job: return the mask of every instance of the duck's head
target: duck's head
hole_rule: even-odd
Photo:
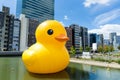
[[[38,26],[36,30],[36,38],[37,42],[48,45],[51,44],[49,45],[54,45],[59,46],[60,45],[64,45],[69,38],[67,36],[66,31],[62,24],[59,22],[55,20],[48,20],[46,21],[45,21]]]

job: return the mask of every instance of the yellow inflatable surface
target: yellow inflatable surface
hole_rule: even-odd
[[[22,55],[22,59],[26,68],[27,68],[27,70],[33,73],[40,73],[42,74],[55,73],[65,69],[69,63],[69,55],[67,50],[65,46],[65,44],[68,39],[65,28],[62,25],[62,24],[55,20],[49,20],[45,21],[38,26],[36,30],[35,37],[36,35],[36,43],[34,44],[26,50],[24,51]]]

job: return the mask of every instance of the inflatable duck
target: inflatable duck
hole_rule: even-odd
[[[25,66],[29,72],[36,73],[46,74],[51,73],[55,73],[65,69],[69,63],[69,55],[67,50],[65,46],[66,41],[69,39],[67,36],[65,28],[62,25],[62,24],[55,20],[49,20],[45,21],[38,26],[35,33],[36,39],[36,43],[34,44],[26,50],[24,51],[22,55],[22,59],[25,65]]]

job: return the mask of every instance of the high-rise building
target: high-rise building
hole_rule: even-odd
[[[119,46],[120,46],[120,36],[118,34],[116,37],[116,41]]]
[[[25,14],[25,17],[28,18],[38,20],[39,22],[43,22],[45,20],[50,19],[54,19],[54,0],[17,0],[16,16],[16,17],[20,17],[20,14]]]
[[[0,12],[0,52],[3,46],[2,44],[3,40],[2,42],[3,37],[2,33],[3,31],[2,30],[4,26],[4,12]]]
[[[7,48],[8,46],[8,51],[12,51],[13,49],[12,48],[13,38],[13,34],[14,22],[14,15],[9,15],[9,21],[8,34],[8,43]]]
[[[103,39],[104,41],[103,34],[98,34],[96,37],[97,46],[103,46],[104,44]]]
[[[10,20],[9,25],[10,23],[8,30],[9,30],[8,33],[9,31],[8,38],[8,51],[19,51],[20,39],[20,28],[21,24],[20,26],[20,20],[19,19],[15,19],[13,15],[10,15]]]
[[[37,20],[29,19],[29,23],[28,34],[29,32],[28,37],[28,46],[32,46],[30,45],[33,44],[36,42],[35,35],[35,31],[39,23]]]
[[[53,19],[54,19],[54,0],[17,0],[16,16],[17,17],[19,18],[19,16],[22,22],[21,23],[21,34],[22,36],[23,32],[27,34],[23,34],[27,36],[25,38],[25,36],[20,38],[21,40],[19,41],[22,41],[21,44],[21,49],[22,47],[21,51],[22,51],[28,47],[29,46],[33,44],[34,42],[35,44],[35,34],[34,36],[35,32],[34,34],[36,28],[38,25],[40,23],[46,20]],[[24,47],[22,43],[25,43],[25,44]],[[26,27],[26,29],[23,28]],[[22,40],[26,41],[24,42]],[[31,31],[32,29],[32,33]],[[24,19],[26,20],[23,20]],[[34,22],[36,23],[33,23]]]
[[[16,33],[17,32],[18,33],[20,32],[15,29],[15,25],[14,21],[15,21],[14,15],[10,15],[9,12],[10,11],[9,7],[7,7],[3,6],[2,12],[0,12],[0,51],[10,51],[17,50],[18,52],[19,49],[13,49],[13,43],[15,42],[14,37],[14,36]],[[19,38],[19,35],[17,36],[15,36],[15,37]],[[18,38],[18,43],[19,41],[19,40]],[[20,24],[19,27],[20,29]],[[17,47],[19,48],[19,46]]]
[[[110,40],[108,39],[104,39],[104,45],[108,45],[109,47],[110,43]]]
[[[72,39],[73,37],[72,42],[72,44],[75,48],[78,52],[81,45],[82,48],[83,46],[84,51],[86,46],[87,48],[88,44],[88,29],[84,27],[80,26],[76,24],[73,24],[68,27],[72,28],[72,35],[73,33]]]
[[[8,49],[8,34],[9,22],[10,18],[9,13],[9,7],[7,7],[3,6],[2,9],[2,11],[0,15],[0,25],[1,23],[0,28],[1,28],[0,31],[0,40],[1,38],[0,43],[0,51],[7,51]]]
[[[14,22],[13,33],[12,46],[12,50],[15,51],[19,51],[20,45],[20,31],[21,21],[18,19],[14,19]]]
[[[69,39],[66,44],[66,46],[68,50],[69,51],[71,50],[69,49],[73,46],[72,43],[72,36],[73,36],[72,32],[72,28],[68,27],[65,27],[67,34],[67,35],[69,38]]]
[[[111,45],[113,46],[114,36],[116,36],[116,32],[113,32],[109,34],[110,44]]]
[[[96,43],[97,34],[95,33],[91,33],[89,34],[89,38],[90,42],[89,40],[90,43],[90,47],[92,47],[92,44],[95,43]]]
[[[76,51],[79,51],[80,45],[80,29],[79,25],[75,24],[72,24],[68,27],[72,28],[72,32],[73,36],[72,35],[73,40],[72,41],[72,45],[75,47]]]
[[[80,39],[81,43],[81,44],[84,50],[85,50],[85,49],[88,45],[88,29],[84,27],[80,26],[80,35],[81,41]]]
[[[21,23],[21,27],[20,32],[21,30],[20,35],[20,51],[23,51],[28,48],[27,44],[28,46],[28,33],[29,23],[29,19],[25,17],[24,13],[23,15],[22,13],[20,17]]]

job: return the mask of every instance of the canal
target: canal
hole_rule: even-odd
[[[45,74],[47,75],[39,74],[34,74],[30,73],[27,71],[26,70],[22,62],[21,57],[0,57],[0,80],[120,80],[119,78],[120,76],[120,70],[118,69],[111,69],[111,68],[109,69],[102,67],[93,66],[81,64],[75,63],[70,63],[67,68],[63,71],[53,74]]]

